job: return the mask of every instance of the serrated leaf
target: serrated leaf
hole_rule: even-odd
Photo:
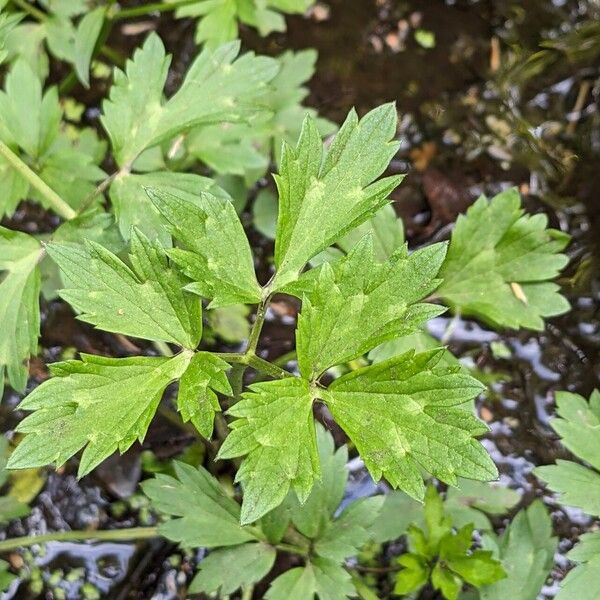
[[[147,193],[154,204],[168,222],[171,232],[178,242],[180,246],[169,251],[169,255],[192,281],[185,288],[211,301],[209,309],[239,303],[259,303],[262,297],[262,291],[256,279],[252,254],[245,232],[232,204],[229,200],[204,193],[201,194],[196,205],[192,205],[180,197],[162,189],[148,189]]]
[[[445,245],[436,244],[408,255],[405,248],[398,249],[384,264],[375,262],[371,237],[367,236],[346,256],[332,265],[326,263],[317,269],[313,269],[285,290],[303,296],[303,307],[298,319],[297,338],[298,365],[302,376],[308,379],[317,378],[329,367],[349,361],[365,353],[387,340],[413,332],[429,319],[444,311],[439,306],[419,302],[436,288],[439,282],[434,278],[445,255]]]
[[[300,567],[289,570],[275,579],[265,595],[265,600],[313,600],[315,596],[321,600],[345,600],[356,593],[350,576],[344,568],[335,562],[320,558],[316,558],[304,567]]]
[[[561,583],[561,589],[556,596],[557,600],[594,600],[600,587],[600,532],[584,533],[580,538],[579,543],[566,555],[570,560],[579,563],[567,575]]]
[[[591,465],[593,469],[565,460],[557,460],[555,465],[543,466],[535,469],[535,474],[547,483],[548,487],[559,494],[561,503],[577,507],[594,516],[600,516],[600,392],[596,389],[590,397],[589,404],[582,396],[566,392],[557,392],[556,397],[558,419],[554,418],[550,423],[552,427],[561,437],[561,443],[574,454]]]
[[[208,1],[200,0],[185,5],[176,10],[177,18],[194,17],[199,17],[195,38],[197,44],[204,44],[209,47],[213,47],[238,37],[238,20],[258,29],[261,35],[265,36],[274,31],[285,31],[285,22],[281,13],[303,13],[315,0],[245,0],[241,2],[212,0]]]
[[[0,136],[5,143],[18,145],[26,154],[35,159],[41,157],[49,148],[51,144],[58,134],[61,117],[61,112],[58,100],[57,90],[53,87],[43,93],[40,80],[26,61],[20,58],[14,64],[6,77],[4,91],[0,93]]]
[[[242,527],[239,522],[240,507],[232,498],[228,497],[218,481],[203,467],[196,468],[181,462],[175,461],[174,466],[176,478],[163,474],[158,474],[152,479],[142,483],[143,492],[151,499],[153,507],[171,518],[159,526],[160,534],[189,548],[203,547],[236,546],[243,543],[256,540],[254,533],[248,528]]]
[[[98,7],[84,15],[77,27],[74,42],[74,56],[75,60],[74,64],[76,73],[79,79],[87,89],[89,86],[89,69],[93,53],[105,19],[106,11],[106,7]]]
[[[463,406],[481,391],[482,385],[470,376],[452,369],[439,367],[443,349],[418,354],[410,353],[352,372],[333,382],[323,396],[334,417],[353,441],[375,481],[385,476],[393,487],[398,487],[419,501],[425,495],[421,467],[442,481],[456,486],[458,476],[489,481],[497,477],[496,467],[483,447],[474,437],[484,433],[488,428]]]
[[[275,561],[276,553],[274,547],[261,543],[247,544],[213,551],[199,563],[199,571],[190,585],[188,592],[192,594],[203,593],[218,593],[221,597],[231,594],[241,587],[249,586],[262,579],[271,569]]]
[[[284,145],[280,171],[276,178],[279,195],[279,211],[275,252],[276,275],[272,284],[272,290],[278,290],[298,277],[305,264],[316,255],[372,216],[387,202],[388,195],[401,181],[401,177],[389,177],[376,181],[384,171],[399,145],[392,141],[396,128],[396,112],[394,105],[386,104],[372,111],[360,120],[352,110],[325,155],[320,133],[313,119],[307,116],[296,148]]]
[[[317,538],[330,524],[332,516],[342,501],[348,477],[348,472],[346,465],[348,458],[347,448],[343,446],[336,450],[333,438],[321,425],[317,423],[316,430],[320,464],[321,477],[314,485],[306,501],[301,505],[296,498],[292,496],[288,508],[291,520],[300,533],[310,538]]]
[[[384,502],[384,496],[376,496],[369,498],[363,498],[351,503],[337,518],[329,523],[327,527],[319,537],[314,545],[315,551],[319,556],[341,563],[347,558],[357,554],[359,550],[371,537],[370,528],[379,514]]]
[[[439,274],[443,281],[438,290],[439,295],[454,309],[464,314],[473,315],[498,327],[543,329],[543,318],[561,314],[569,310],[569,303],[558,293],[559,287],[548,280],[554,279],[568,262],[568,258],[559,252],[567,245],[569,238],[566,234],[548,228],[546,215],[524,215],[518,191],[512,189],[499,194],[489,201],[483,196],[458,218],[451,240],[447,256]]]
[[[406,554],[399,556],[397,563],[404,568],[396,574],[394,590],[396,594],[404,595],[418,590],[427,583],[430,573],[430,568],[425,559],[414,554]]]
[[[313,399],[308,383],[298,378],[288,378],[251,385],[249,392],[243,393],[243,399],[232,407],[227,413],[237,418],[231,425],[232,430],[221,447],[218,457],[222,459],[246,456],[236,475],[236,481],[243,482],[244,496],[241,519],[244,524],[255,521],[280,504],[292,486],[301,502],[306,501],[314,482],[319,476],[319,462],[312,408]]]
[[[151,239],[157,239],[166,247],[171,245],[171,236],[165,223],[160,213],[149,198],[145,188],[157,188],[175,194],[180,198],[192,204],[197,204],[202,193],[207,192],[212,195],[225,199],[229,199],[228,194],[219,187],[212,179],[191,173],[181,173],[166,171],[156,171],[151,173],[119,175],[112,184],[110,190],[110,197],[122,236],[127,240],[130,238],[132,228],[136,227]]]
[[[505,600],[509,598],[516,600],[536,600],[553,563],[554,553],[557,547],[557,539],[552,537],[552,523],[542,502],[536,499],[527,509],[522,510],[517,514],[503,534],[497,540],[488,535],[483,538],[484,547],[494,551],[494,556],[501,561],[507,574],[507,578],[479,589],[481,600]]]
[[[179,90],[167,101],[163,103],[163,88],[166,81],[170,60],[159,37],[151,33],[142,47],[135,52],[133,60],[128,61],[125,72],[116,70],[109,98],[103,105],[104,112],[102,122],[111,140],[116,161],[121,167],[131,165],[142,151],[195,126],[226,121],[239,121],[257,112],[255,101],[264,91],[267,83],[277,73],[277,63],[272,59],[248,53],[236,59],[240,47],[239,43],[229,43],[214,50],[204,49],[192,64]]]
[[[60,267],[66,288],[60,291],[61,297],[82,313],[78,318],[104,330],[151,340],[170,342],[192,349],[198,345],[202,333],[201,304],[194,295],[182,289],[189,281],[170,265],[165,253],[159,244],[150,242],[141,232],[135,231],[132,238],[130,259],[132,264],[131,268],[100,244],[90,241],[83,245],[64,243],[54,243],[48,246],[48,253]]]
[[[451,488],[447,490],[444,506],[445,512],[450,515],[454,526],[459,528],[471,523],[480,531],[492,530],[492,525],[486,515],[503,515],[519,503],[521,497],[518,492],[499,484],[475,481],[466,479],[460,479],[456,488]]]
[[[231,396],[233,393],[225,372],[230,369],[230,365],[215,355],[208,352],[196,352],[181,378],[177,400],[177,407],[184,422],[191,421],[201,434],[209,440],[212,435],[215,413],[221,410],[215,391]]]
[[[39,386],[19,405],[20,410],[35,411],[18,424],[16,431],[26,434],[9,459],[8,467],[14,469],[36,467],[51,464],[61,465],[80,450],[84,449],[77,474],[82,477],[117,450],[124,452],[138,439],[143,439],[167,385],[181,376],[192,356],[188,353],[182,353],[172,358],[145,357],[109,358],[82,354],[81,359],[56,363],[50,367],[53,377]]]
[[[27,383],[28,371],[26,364],[30,356],[36,353],[40,322],[39,306],[40,272],[37,265],[43,253],[39,242],[29,235],[0,227],[0,397],[3,391],[5,376],[12,387],[19,392],[23,392]]]
[[[578,464],[574,462],[558,459],[555,465],[537,467],[534,472],[553,491],[559,494],[559,500],[561,504],[576,507],[591,515],[596,516],[600,515],[600,474],[596,471]]]

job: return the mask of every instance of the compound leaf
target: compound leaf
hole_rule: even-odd
[[[314,482],[319,476],[319,461],[312,407],[313,399],[308,383],[298,378],[287,378],[251,385],[250,392],[243,393],[243,399],[232,407],[227,413],[237,418],[231,425],[232,430],[221,447],[218,457],[224,459],[247,455],[236,475],[236,479],[244,484],[244,497],[242,509],[242,523],[250,523],[260,518],[283,501],[292,486],[301,502],[306,501]]]
[[[347,558],[357,554],[359,550],[371,537],[370,528],[375,521],[384,503],[384,495],[360,499],[351,503],[336,519],[330,522],[315,544],[315,552],[322,557],[341,563]]]
[[[374,261],[372,237],[367,236],[346,256],[332,265],[325,263],[320,268],[312,270],[287,289],[303,297],[302,311],[298,319],[297,338],[298,366],[303,377],[310,379],[318,377],[329,367],[346,362],[363,354],[387,340],[413,332],[424,322],[444,311],[440,306],[418,302],[436,288],[439,282],[435,277],[445,255],[445,244],[435,244],[409,255],[404,247],[398,250],[386,261],[380,264]]]
[[[388,196],[403,178],[395,176],[376,181],[387,167],[398,147],[397,142],[389,141],[395,136],[397,115],[393,104],[386,104],[370,112],[359,121],[355,112],[351,111],[325,156],[318,127],[312,118],[306,117],[296,149],[284,144],[280,172],[276,179],[279,195],[279,210],[275,251],[276,274],[272,286],[272,290],[279,290],[286,284],[295,280],[306,263],[317,254],[372,216],[387,203]]]
[[[561,584],[561,588],[557,596],[557,600],[594,600],[600,587],[600,532],[582,534],[579,542],[566,556],[579,564],[569,572]]]
[[[231,594],[241,587],[250,585],[260,580],[271,570],[277,554],[273,547],[262,543],[250,543],[229,548],[219,549],[212,552],[199,563],[199,571],[193,580],[188,590],[190,594],[204,593],[208,594],[217,593],[222,597]]]
[[[169,475],[160,474],[142,484],[143,491],[150,499],[153,507],[171,518],[159,526],[160,534],[189,548],[204,547],[234,546],[256,540],[254,533],[248,528],[242,527],[239,522],[240,506],[226,494],[219,482],[203,467],[196,468],[181,462],[175,461],[174,466],[176,478]]]
[[[555,465],[542,466],[535,469],[536,475],[546,482],[549,488],[560,494],[561,503],[577,507],[594,516],[600,515],[600,392],[596,389],[592,394],[588,403],[581,395],[565,392],[556,393],[557,412],[558,418],[551,420],[551,426],[561,437],[562,444],[575,455],[590,464],[593,469],[565,460],[557,460]]]
[[[88,241],[83,245],[64,243],[53,243],[48,246],[48,252],[60,268],[67,289],[60,290],[61,297],[82,313],[78,318],[107,331],[116,332],[145,339],[170,342],[192,349],[198,345],[202,332],[201,305],[197,297],[181,288],[189,281],[169,264],[166,254],[159,244],[151,242],[139,231],[135,231],[131,241],[131,269],[115,255],[98,243]]]
[[[489,481],[498,477],[496,468],[483,446],[473,438],[488,430],[471,412],[466,404],[482,390],[482,385],[475,379],[455,369],[438,367],[444,349],[416,354],[411,352],[350,373],[333,382],[323,396],[334,417],[353,441],[375,481],[385,476],[393,487],[399,487],[409,495],[420,500],[425,496],[421,467],[439,479],[456,486],[458,476]]]
[[[225,198],[202,194],[194,205],[176,195],[161,189],[148,189],[147,193],[156,207],[169,223],[170,229],[180,246],[169,251],[169,255],[193,282],[187,285],[186,289],[211,300],[209,309],[239,303],[259,303],[262,297],[262,291],[256,279],[251,249],[242,225],[231,202]]]
[[[16,431],[26,434],[9,459],[8,467],[15,469],[43,466],[49,464],[60,465],[85,447],[79,466],[78,474],[81,478],[117,450],[124,452],[138,439],[143,439],[167,385],[181,376],[191,357],[187,352],[171,358],[151,357],[108,358],[83,354],[80,360],[72,360],[53,364],[50,368],[53,377],[40,385],[19,405],[19,409],[35,411],[18,424]]]
[[[490,585],[479,589],[481,600],[505,600],[509,598],[516,600],[536,600],[553,563],[554,553],[557,547],[557,539],[552,537],[552,523],[542,502],[536,499],[527,509],[522,510],[517,514],[503,534],[499,539],[487,534],[483,539],[484,547],[494,552],[494,556],[500,560],[508,577]]]
[[[184,422],[191,421],[201,434],[209,440],[212,435],[215,413],[221,410],[215,391],[228,395],[234,394],[225,373],[231,366],[218,357],[208,352],[196,352],[181,378],[177,400],[177,407]]]
[[[116,161],[121,167],[131,165],[142,151],[197,125],[229,121],[239,121],[255,113],[257,109],[255,99],[265,92],[267,83],[277,74],[277,62],[269,57],[258,57],[249,52],[236,60],[240,46],[239,42],[226,44],[214,50],[204,49],[191,66],[179,90],[167,101],[163,103],[163,89],[166,81],[170,60],[159,37],[152,33],[142,47],[136,51],[132,60],[128,61],[125,72],[116,69],[109,99],[104,102],[102,122],[111,140]]]
[[[512,189],[495,196],[492,200],[482,197],[458,218],[451,240],[447,256],[439,274],[443,281],[438,290],[439,295],[453,308],[464,314],[475,315],[497,327],[543,329],[543,318],[565,313],[569,308],[569,302],[558,293],[559,286],[550,282],[568,262],[568,257],[559,253],[567,244],[570,237],[559,231],[547,228],[547,219],[545,215],[524,216],[518,191]]]
[[[24,233],[13,231],[0,227],[0,396],[4,386],[5,372],[9,383],[16,391],[23,392],[26,385],[28,373],[26,363],[30,355],[36,353],[40,322],[39,305],[40,273],[37,265],[42,253],[41,245],[32,237]]]

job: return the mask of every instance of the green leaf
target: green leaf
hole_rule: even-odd
[[[181,378],[177,400],[177,406],[184,422],[191,421],[201,434],[208,439],[212,436],[215,413],[221,410],[215,391],[231,396],[233,393],[225,372],[230,369],[230,365],[218,357],[208,352],[196,352]]]
[[[445,512],[451,516],[454,526],[459,528],[471,523],[479,530],[492,530],[492,525],[486,515],[503,515],[519,503],[521,497],[519,493],[507,487],[494,483],[481,482],[465,479],[460,479],[457,488],[451,488],[447,490],[444,506]]]
[[[9,145],[17,145],[27,154],[34,159],[39,158],[46,152],[58,134],[61,117],[61,111],[58,101],[58,95],[55,87],[51,88],[43,94],[40,80],[26,61],[20,58],[13,65],[5,80],[5,90],[0,93],[0,138]]]
[[[353,441],[375,481],[384,476],[393,487],[399,487],[412,497],[421,500],[425,493],[420,467],[424,469],[442,481],[456,486],[458,476],[488,481],[497,478],[497,470],[484,448],[473,438],[484,433],[488,428],[463,406],[481,391],[482,385],[471,377],[454,369],[438,367],[443,349],[418,354],[410,353],[352,372],[333,382],[323,396],[334,417]]]
[[[317,554],[325,558],[340,562],[349,557],[356,555],[361,547],[371,538],[370,528],[379,514],[384,502],[383,495],[369,498],[363,498],[351,503],[335,520],[330,522],[328,527],[324,531],[316,542],[314,547]]]
[[[507,578],[480,589],[481,600],[536,600],[554,561],[554,553],[557,547],[557,539],[552,536],[552,523],[542,502],[536,499],[527,509],[522,510],[517,514],[503,534],[497,539],[489,535],[483,537],[483,546],[494,551],[494,556],[500,560],[507,574]]]
[[[448,557],[447,562],[449,569],[459,575],[462,580],[478,588],[484,585],[489,585],[506,578],[506,573],[500,562],[492,557],[492,551],[475,550],[469,555],[458,557]]]
[[[413,332],[424,322],[444,311],[439,306],[419,302],[436,288],[439,282],[435,276],[445,254],[445,245],[435,244],[409,255],[405,248],[398,249],[385,263],[375,263],[371,236],[366,236],[348,256],[331,265],[326,263],[319,268],[308,272],[289,291],[299,294],[303,292],[303,307],[298,319],[297,338],[298,365],[302,376],[308,379],[318,378],[327,368],[356,358],[387,340]]]
[[[309,538],[317,538],[330,525],[332,516],[339,506],[343,498],[348,476],[346,465],[348,458],[348,452],[345,445],[336,450],[333,438],[318,422],[316,426],[317,442],[319,454],[321,477],[314,485],[307,500],[301,505],[293,495],[289,507],[290,517],[298,531]]]
[[[92,56],[102,28],[106,14],[106,7],[98,7],[84,15],[77,27],[74,43],[75,70],[78,77],[85,87],[89,89],[89,70]]]
[[[12,489],[5,495],[0,495],[0,523],[5,523],[15,518],[19,518],[28,515],[30,510],[26,503],[21,501],[12,495],[14,493]],[[6,466],[9,454],[9,443],[5,436],[0,436],[0,486],[4,486],[8,478]]]
[[[558,392],[556,396],[557,412],[558,417],[551,421],[551,426],[561,438],[561,443],[571,452],[600,472],[600,391],[596,390],[591,395],[588,403],[582,396],[566,392]]]
[[[7,39],[10,33],[25,16],[23,13],[11,13],[13,14],[2,13],[0,16],[0,64],[7,58],[8,52],[5,47],[6,45]]]
[[[569,572],[561,584],[561,588],[557,596],[557,600],[594,600],[600,587],[600,532],[582,534],[579,543],[566,555],[569,559],[579,564]]]
[[[288,378],[251,385],[250,392],[243,393],[243,399],[232,407],[227,413],[237,418],[230,426],[232,430],[221,447],[217,458],[224,459],[247,455],[236,475],[236,481],[243,482],[244,494],[241,518],[243,525],[255,521],[280,504],[292,486],[302,504],[307,499],[314,482],[320,475],[318,452],[312,408],[313,400],[308,383],[298,378]]]
[[[437,562],[431,573],[431,582],[434,589],[441,591],[443,596],[446,600],[457,600],[459,594],[463,584],[459,576],[441,566],[439,562]]]
[[[352,110],[328,151],[324,153],[321,136],[314,120],[309,117],[305,120],[300,138],[295,149],[286,144],[283,151],[280,173],[276,177],[279,194],[279,211],[275,252],[276,275],[272,285],[272,290],[279,290],[286,284],[295,280],[306,263],[317,254],[375,214],[387,201],[388,195],[401,181],[401,177],[388,177],[377,181],[398,149],[398,143],[390,141],[396,132],[396,110],[392,104],[386,104],[372,111],[360,120]]]
[[[234,42],[220,47],[216,50],[204,49],[191,66],[179,90],[167,101],[163,103],[163,89],[167,77],[170,60],[159,37],[155,34],[150,34],[142,48],[136,51],[132,61],[128,61],[125,72],[115,70],[114,83],[108,100],[103,103],[104,114],[102,122],[111,140],[116,161],[122,168],[132,164],[141,152],[197,125],[231,121],[239,121],[257,112],[255,99],[264,93],[268,81],[276,75],[277,62],[267,57],[257,57],[249,52],[236,60],[240,45]]]
[[[124,239],[129,240],[132,228],[136,227],[151,239],[157,239],[165,246],[171,246],[171,236],[162,216],[148,196],[145,188],[157,188],[175,194],[180,198],[192,204],[203,205],[199,199],[202,193],[207,192],[212,195],[224,199],[229,199],[228,194],[221,189],[212,179],[191,173],[181,173],[166,171],[158,171],[153,173],[119,175],[112,184],[110,190],[110,196],[121,233]]]
[[[409,594],[418,590],[426,584],[429,578],[430,568],[426,561],[421,557],[414,554],[407,553],[400,556],[397,561],[400,566],[405,567],[396,574],[395,582],[394,593],[401,595]]]
[[[560,591],[556,597],[556,600],[596,600],[600,586],[600,555],[597,555],[595,558],[576,567],[570,571],[562,582]]]
[[[600,515],[600,474],[596,471],[578,464],[574,462],[558,459],[555,465],[542,466],[535,469],[536,476],[543,480],[551,490],[559,494],[559,500],[561,504],[576,507],[591,515],[596,516]]]
[[[190,353],[182,353],[172,358],[144,357],[120,358],[108,358],[83,354],[80,359],[56,363],[50,367],[53,377],[36,388],[18,407],[22,410],[35,411],[18,424],[16,430],[26,435],[9,459],[8,467],[16,469],[55,464],[59,466],[85,447],[79,466],[78,474],[81,478],[117,450],[124,452],[137,440],[143,439],[167,385],[181,376],[191,358]]]
[[[335,562],[320,558],[316,558],[304,567],[300,567],[289,570],[275,579],[265,595],[265,600],[313,600],[315,595],[321,600],[344,600],[355,595],[355,589],[350,576],[345,569]]]
[[[143,491],[150,499],[154,508],[171,518],[159,526],[159,532],[167,538],[189,548],[204,547],[236,546],[249,541],[257,541],[254,533],[248,528],[242,527],[239,522],[240,507],[232,498],[228,497],[218,481],[203,467],[196,468],[181,462],[175,461],[174,466],[176,478],[163,474],[158,474],[152,479],[142,483]]]
[[[547,217],[542,214],[532,216],[523,214],[520,198],[515,188],[498,195],[491,200],[482,197],[458,218],[451,240],[447,256],[440,272],[443,281],[438,290],[439,295],[456,311],[478,317],[498,327],[543,329],[543,318],[561,314],[569,310],[569,303],[558,293],[559,287],[549,281],[557,276],[569,259],[559,252],[567,245],[569,238],[566,234],[547,228]]]
[[[60,291],[61,297],[82,313],[78,318],[105,330],[150,340],[170,342],[192,349],[198,345],[202,333],[201,304],[194,295],[181,289],[189,281],[169,264],[164,251],[159,244],[150,242],[141,232],[135,230],[131,243],[131,269],[115,255],[98,243],[88,241],[83,245],[64,243],[53,243],[48,246],[48,253],[60,267],[66,288]]]
[[[3,390],[5,375],[10,385],[18,392],[23,392],[27,383],[28,371],[26,364],[31,354],[36,354],[40,323],[39,306],[40,272],[37,266],[42,254],[41,246],[35,239],[27,234],[13,231],[0,227],[0,396]]]
[[[392,491],[384,496],[384,502],[375,520],[369,529],[370,536],[376,543],[381,543],[397,539],[406,533],[409,525],[414,524],[419,527],[424,526],[423,515],[423,505],[401,491]]]
[[[231,594],[241,587],[248,586],[260,580],[271,570],[276,558],[276,552],[273,547],[262,543],[254,543],[241,545],[213,551],[199,563],[199,571],[190,585],[188,592],[192,594],[205,593],[218,593],[221,597]]]
[[[535,474],[547,483],[548,487],[559,494],[561,503],[577,507],[594,516],[600,516],[600,392],[596,389],[590,397],[589,404],[582,396],[566,392],[556,393],[557,412],[558,418],[551,420],[551,426],[561,437],[561,443],[576,456],[590,464],[593,469],[583,466],[571,461],[557,460],[555,465],[543,466],[535,469]]]
[[[197,206],[191,204],[180,197],[160,189],[148,189],[147,193],[156,207],[169,223],[171,232],[181,246],[169,251],[169,255],[193,282],[187,285],[186,289],[210,300],[209,309],[239,303],[259,303],[262,297],[262,291],[256,279],[252,253],[242,225],[230,200],[204,193],[200,195]]]

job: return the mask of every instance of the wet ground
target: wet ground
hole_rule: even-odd
[[[320,57],[308,100],[324,116],[340,122],[353,104],[361,113],[383,101],[396,100],[401,119],[401,150],[392,165],[393,172],[411,172],[394,197],[396,211],[403,217],[411,247],[447,237],[452,220],[482,191],[491,195],[507,183],[521,187],[529,210],[547,212],[551,223],[574,236],[568,251],[572,260],[561,281],[574,308],[571,313],[550,321],[545,332],[497,333],[471,321],[438,318],[430,325],[433,336],[447,339],[452,352],[480,370],[490,383],[490,391],[477,407],[492,431],[484,441],[499,467],[504,483],[523,492],[523,504],[544,495],[561,541],[552,580],[544,590],[545,597],[552,597],[568,563],[563,557],[575,538],[592,523],[580,514],[557,506],[531,474],[533,467],[565,455],[547,423],[553,412],[553,392],[567,389],[587,396],[600,381],[600,211],[597,193],[600,162],[600,119],[598,110],[600,55],[582,51],[573,30],[600,17],[598,4],[565,0],[540,1],[333,0],[316,5],[309,18],[291,17],[288,33],[261,40],[251,31],[244,31],[245,45],[274,55],[286,49],[317,48]],[[42,556],[38,550],[9,557],[12,565],[30,564],[31,582],[15,582],[5,598],[93,598],[93,588],[103,597],[120,599],[181,598],[197,557],[180,555],[168,542],[157,540],[139,545],[50,543]],[[72,464],[50,475],[28,518],[12,523],[5,534],[13,536],[64,528],[109,528],[150,524],[152,517],[142,497],[131,494],[144,469],[151,470],[150,448],[159,461],[195,447],[194,437],[159,416],[143,447],[129,451],[127,461],[114,462],[77,483]],[[76,322],[64,306],[54,301],[44,307],[42,358],[34,363],[32,385],[45,376],[44,364],[59,357],[64,348],[122,356],[133,351],[126,343]],[[296,306],[281,300],[270,313],[262,345],[265,356],[274,359],[292,349]],[[184,70],[193,54],[193,24],[164,17],[149,22],[158,28],[175,56],[174,69]],[[572,44],[547,55],[545,66],[533,76],[521,67],[544,39]],[[9,395],[0,409],[5,430],[10,430],[20,415],[11,412],[18,399]],[[126,54],[141,40],[116,29],[110,42]],[[370,487],[361,470],[357,471],[348,493],[361,495]],[[258,256],[268,256],[272,246],[256,232],[250,232]],[[106,91],[100,87],[80,96],[88,105],[95,106]],[[39,222],[35,213],[25,211],[17,222],[24,230]],[[98,111],[91,110],[87,118],[93,123]],[[94,586],[82,590],[84,580]]]

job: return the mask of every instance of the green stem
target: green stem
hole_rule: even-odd
[[[258,371],[260,371],[274,378],[279,379],[289,377],[293,377],[294,375],[276,365],[265,360],[255,355],[249,355],[247,359],[247,365]]]
[[[39,21],[46,21],[47,17],[46,13],[38,9],[25,0],[11,0],[16,7],[20,8]]]
[[[119,20],[146,15],[151,13],[173,11],[180,7],[181,7],[199,2],[197,0],[175,0],[171,2],[156,2],[121,10],[116,13],[112,16],[112,20]]]
[[[266,297],[259,303],[256,314],[255,319],[249,338],[245,354],[254,355],[256,350],[266,315],[267,307],[269,301],[269,297]]]
[[[308,550],[299,546],[291,544],[284,543],[280,543],[275,545],[276,549],[289,553],[296,554],[303,556],[308,556]]]
[[[0,153],[21,176],[29,182],[31,186],[37,190],[46,200],[50,207],[58,214],[65,219],[69,220],[75,217],[77,213],[29,167],[26,163],[5,144],[0,141]]]
[[[111,61],[117,66],[121,68],[125,66],[127,59],[117,51],[113,49],[106,45],[103,45],[100,49],[100,54],[101,54]]]
[[[95,531],[87,531],[83,530],[52,532],[44,534],[19,537],[0,541],[0,552],[7,552],[19,548],[52,541],[80,541],[91,540],[114,541],[125,541],[129,540],[151,538],[159,536],[156,527],[139,527],[135,528]]]
[[[241,600],[252,600],[252,598],[254,590],[254,585],[250,585],[248,586],[243,588],[243,590]]]

